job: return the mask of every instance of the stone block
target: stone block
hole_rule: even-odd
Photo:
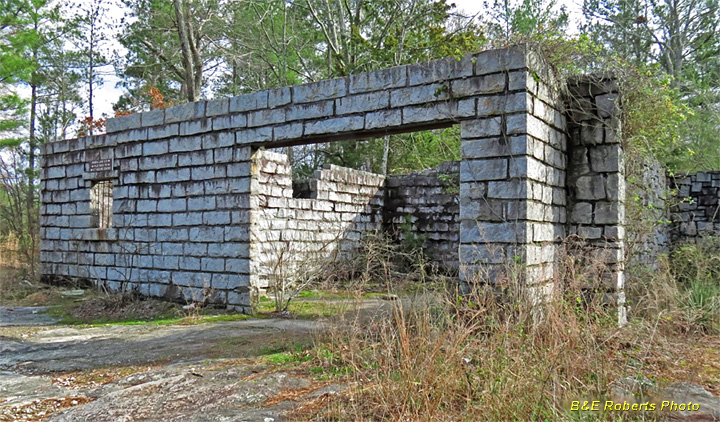
[[[229,211],[207,211],[203,213],[203,224],[207,226],[218,225],[229,225],[231,222],[231,216]]]
[[[216,242],[223,238],[224,234],[224,227],[193,227],[189,229],[189,240],[196,242]]]
[[[229,111],[232,113],[239,112],[262,109],[268,107],[268,91],[260,91],[254,93],[237,96],[229,99]]]
[[[319,102],[293,105],[287,108],[286,117],[288,121],[305,119],[309,119],[331,117],[333,116],[334,105],[333,101],[321,101]]]
[[[154,155],[167,154],[169,150],[169,142],[164,140],[165,141],[158,141],[146,142],[142,144],[143,155],[147,156],[150,155]]]
[[[449,86],[445,84],[432,84],[430,85],[416,86],[392,90],[390,94],[390,105],[394,108],[408,105],[423,104],[438,101],[444,101],[449,99]]]
[[[360,130],[364,128],[364,116],[348,116],[308,122],[305,123],[305,128],[304,132],[306,136],[313,135],[340,133],[349,131]]]
[[[497,222],[504,221],[503,202],[496,200],[480,199],[482,200],[467,200],[461,202],[459,217],[462,220],[489,221],[495,221]]]
[[[156,175],[156,179],[158,183],[164,183],[186,181],[190,180],[190,168],[181,168],[179,169],[169,169],[161,170],[157,171]]]
[[[198,226],[203,224],[202,212],[181,212],[172,214],[172,226]],[[194,199],[192,198],[188,198],[188,203]]]
[[[525,223],[521,222],[506,222],[500,223],[469,220],[463,220],[460,224],[460,241],[464,244],[470,244],[475,243],[479,244],[488,243],[526,243],[527,228]]]
[[[463,139],[471,138],[494,137],[501,135],[502,131],[502,119],[499,117],[493,117],[495,118],[468,120],[461,122],[461,135]]]
[[[339,78],[337,79],[325,80],[296,86],[292,87],[293,93],[293,103],[304,103],[337,98],[345,96],[347,93],[347,88],[348,78]]]
[[[165,109],[165,124],[171,123],[187,121],[204,117],[205,113],[205,101],[201,101],[170,107]]]
[[[579,177],[575,183],[575,197],[579,200],[597,200],[606,198],[605,189],[605,179],[600,175],[588,175]]]
[[[158,126],[164,124],[164,110],[154,110],[150,111],[144,112],[140,114],[141,118],[141,125],[145,127],[152,126]]]
[[[109,133],[118,132],[141,127],[141,115],[137,113],[129,115],[111,118],[107,119],[106,124],[106,132]]]
[[[598,114],[603,118],[614,116],[618,113],[619,107],[619,95],[616,93],[612,93],[610,94],[605,94],[596,96],[595,98]]]
[[[402,114],[401,110],[385,110],[377,112],[367,113],[365,119],[365,128],[369,130],[374,129],[398,126],[402,124]]]
[[[297,122],[279,126],[275,126],[273,129],[274,140],[278,141],[279,140],[294,139],[301,138],[303,134],[303,122]]]
[[[528,182],[524,180],[511,180],[507,181],[490,181],[488,184],[488,198],[509,199],[525,199],[528,195]]]
[[[174,242],[184,242],[189,240],[188,235],[188,228],[157,228],[157,235],[158,239],[165,241]]]
[[[593,220],[592,204],[587,202],[579,202],[574,205],[572,209],[570,216],[570,222],[576,224],[592,224]]]
[[[466,55],[461,58],[449,57],[428,62],[409,65],[407,69],[409,81],[409,85],[417,85],[465,77],[472,76],[473,72],[473,57],[470,55]]]
[[[157,210],[157,200],[152,199],[148,199],[146,200],[138,200],[136,203],[137,208],[137,212],[156,212]]]
[[[454,120],[456,117],[455,113],[456,113],[455,103],[440,102],[430,106],[420,105],[422,106],[410,106],[402,108],[403,124],[424,123]]]
[[[181,122],[179,128],[179,132],[180,136],[186,136],[206,132],[212,131],[212,120],[208,118],[201,118],[193,121]]]
[[[604,230],[600,227],[589,227],[581,226],[577,228],[577,233],[580,238],[587,239],[600,239]]]
[[[594,220],[595,224],[620,224],[624,223],[624,205],[618,202],[598,202],[595,206],[595,216]]]
[[[273,124],[285,122],[286,118],[286,113],[285,109],[266,109],[248,113],[247,119],[247,123],[248,127],[253,127],[271,125]]]
[[[501,74],[495,74],[456,80],[452,81],[451,86],[452,94],[454,98],[460,98],[478,95],[482,95],[505,92],[506,80],[505,74],[499,73]]]
[[[258,128],[246,129],[238,131],[236,135],[237,144],[242,145],[247,144],[251,144],[268,142],[272,140],[272,127],[260,127]]]
[[[463,139],[461,143],[462,159],[484,158],[493,157],[501,157],[511,155],[510,147],[506,141],[502,138],[487,138],[483,139]]]
[[[193,167],[191,170],[191,180],[196,181],[206,180],[211,179],[222,178],[226,177],[226,167],[219,165],[212,166],[207,166]]]
[[[225,115],[229,113],[229,98],[223,98],[221,99],[207,101],[206,106],[206,116],[210,117],[215,116]]]
[[[407,80],[407,66],[400,66],[392,68],[358,74],[350,76],[349,89],[352,94],[364,92],[386,90],[406,86]]]
[[[502,180],[508,178],[508,159],[501,159],[469,160],[461,161],[460,172],[460,180],[464,182],[469,181]]]
[[[481,75],[512,70],[527,68],[527,58],[522,46],[514,47],[497,50],[491,50],[482,52],[475,55],[475,75]]]
[[[186,212],[187,208],[186,198],[173,198],[171,199],[162,199],[157,201],[157,212]]]
[[[621,162],[621,146],[614,144],[612,145],[599,145],[590,149],[590,162],[592,170],[599,172],[616,172],[620,171],[622,163]]]
[[[240,163],[233,163],[227,165],[227,177],[249,177],[250,175],[251,166],[249,162],[244,162]]]
[[[604,132],[602,124],[597,122],[583,122],[581,129],[581,139],[582,145],[597,145],[603,143],[603,136]]]
[[[276,88],[269,91],[268,102],[268,107],[273,108],[291,103],[291,88],[287,87],[283,87],[281,88]]]
[[[232,147],[235,143],[235,132],[226,131],[225,132],[206,134],[201,137],[202,141],[202,149],[210,149],[224,147]]]
[[[250,259],[245,259],[229,258],[225,260],[225,271],[229,273],[242,274],[248,274],[250,271]],[[242,285],[240,280],[234,280],[234,283],[229,283],[228,288],[237,287],[238,285]]]
[[[383,91],[375,92],[350,96],[340,98],[335,101],[336,113],[339,115],[357,113],[368,111],[372,111],[384,109],[388,107],[390,103],[390,93]]]
[[[145,157],[141,157],[138,161],[137,169],[142,170],[152,170],[156,169],[173,167],[177,166],[178,160],[177,155],[173,154],[171,155],[157,155]]]
[[[234,114],[230,115],[218,116],[212,119],[212,127],[214,131],[226,129],[243,128],[247,126],[247,116],[244,114]]]
[[[214,257],[218,257],[235,258],[239,256],[248,256],[249,244],[247,243],[235,243],[226,242],[222,243],[212,243],[208,245],[208,255]]]

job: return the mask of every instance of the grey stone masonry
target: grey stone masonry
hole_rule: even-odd
[[[381,227],[383,206],[393,227],[408,213],[415,228],[428,236],[430,253],[458,268],[465,288],[479,282],[502,283],[507,262],[519,264],[524,285],[539,299],[552,292],[559,276],[556,261],[566,234],[578,234],[590,249],[623,252],[624,184],[617,114],[617,95],[611,80],[574,82],[570,89],[577,92],[569,114],[565,110],[564,83],[536,53],[521,45],[306,84],[263,91],[225,99],[198,102],[107,120],[107,134],[48,143],[43,152],[41,222],[41,259],[44,275],[91,279],[114,290],[134,290],[144,295],[193,300],[204,298],[247,312],[252,309],[254,293],[266,286],[273,273],[271,258],[290,244],[289,262],[308,262],[314,256],[351,253],[362,233]],[[382,177],[332,166],[317,173],[312,198],[294,198],[290,170],[284,157],[262,149],[352,139],[448,127],[457,124],[461,127],[461,155],[457,203],[451,204],[437,183],[440,174],[428,176],[426,185],[407,186],[410,180],[423,180],[419,174],[387,181],[390,203],[384,203]],[[609,292],[622,304],[622,258],[614,254],[615,282]],[[98,214],[110,217],[111,227],[98,227]],[[113,192],[90,195],[93,186],[109,187]],[[98,198],[113,206],[109,211]]]
[[[250,235],[251,241],[250,255],[251,259],[250,268],[252,284],[261,290],[271,286],[277,279],[302,278],[301,271],[316,274],[319,266],[331,260],[348,256],[359,247],[362,234],[381,230],[382,218],[384,176],[332,165],[317,171],[312,181],[310,198],[293,198],[292,170],[286,155],[264,150],[256,152],[253,157],[251,191]]]
[[[625,229],[626,218],[625,213],[626,187],[625,168],[620,134],[619,97],[616,81],[612,78],[599,76],[587,76],[570,81],[568,97],[569,108],[567,125],[570,136],[568,173],[569,215],[568,234],[575,235],[579,245],[570,249],[586,260],[586,268],[593,273],[585,277],[592,284],[589,288],[605,295],[606,301],[618,305],[620,325],[626,322],[624,289]]]
[[[673,202],[666,199],[671,195],[668,183],[665,167],[656,159],[651,157],[638,157],[626,163],[627,179],[626,218],[628,223],[626,227],[626,272],[628,278],[640,276],[644,273],[658,271],[661,257],[669,253],[670,243],[669,235],[671,227],[667,224],[669,219],[668,205]]]
[[[703,237],[720,235],[720,213],[719,209],[720,187],[720,171],[704,171],[691,174],[684,174],[668,177],[668,183],[675,195],[675,200],[671,210],[672,223],[670,229],[670,235],[673,242],[687,242],[694,243]]]
[[[458,270],[459,262],[458,252],[459,244],[459,216],[460,212],[459,197],[459,180],[460,162],[445,162],[435,168],[404,175],[388,175],[385,185],[385,206],[383,210],[384,228],[401,244],[409,241],[408,236],[421,241],[424,252],[432,265],[439,270],[454,272]]]

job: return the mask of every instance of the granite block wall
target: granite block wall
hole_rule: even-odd
[[[435,168],[404,175],[388,175],[385,186],[386,194],[385,205],[383,211],[384,227],[399,243],[407,242],[406,236],[411,236],[415,239],[422,240],[422,247],[429,262],[440,271],[457,272],[459,268],[458,248],[459,244],[459,182],[460,162],[446,162]]]
[[[694,243],[704,236],[720,235],[720,213],[718,203],[720,196],[720,171],[704,171],[691,174],[684,174],[668,177],[668,183],[671,189],[675,191],[675,202],[671,209],[672,224],[670,230],[670,234],[672,242],[687,242]]]
[[[622,251],[622,170],[622,152],[613,112],[615,91],[591,91],[579,96],[593,104],[594,112],[568,123],[564,112],[563,83],[536,54],[521,46],[381,70],[348,77],[268,90],[230,98],[198,102],[107,120],[107,135],[59,141],[45,146],[42,179],[42,262],[45,275],[88,278],[114,289],[133,289],[146,295],[180,298],[211,296],[211,300],[242,310],[250,310],[253,292],[263,287],[268,277],[267,252],[274,243],[286,240],[304,248],[317,248],[342,234],[341,252],[352,249],[361,231],[375,229],[382,221],[378,209],[383,206],[379,177],[331,167],[320,172],[314,186],[314,199],[293,198],[291,176],[283,157],[261,149],[318,142],[353,139],[461,125],[461,160],[459,172],[457,259],[463,286],[470,289],[477,282],[501,283],[506,262],[522,263],[521,279],[538,298],[552,291],[558,276],[555,261],[567,231],[581,234],[591,248]],[[99,182],[112,182],[112,217],[109,226],[97,224],[97,197],[89,192]],[[451,224],[441,220],[425,224],[427,236],[452,237]],[[571,166],[574,155],[588,157],[588,169],[581,159]],[[442,253],[451,258],[454,247],[451,242]],[[433,202],[431,183],[423,193]],[[567,129],[573,134],[573,147],[568,146]],[[407,203],[422,213],[420,202]],[[579,216],[566,225],[569,213]],[[621,275],[622,261],[613,262]],[[623,288],[617,281],[613,293]]]
[[[382,227],[383,189],[385,181],[383,176],[333,165],[317,171],[310,185],[310,198],[293,198],[292,171],[286,155],[260,149],[252,156],[252,166],[250,230],[251,242],[250,252],[251,262],[250,266],[252,285],[262,290],[272,285],[274,279],[280,277],[295,277],[294,271],[315,270],[307,265],[318,264],[324,260],[343,259],[359,247],[363,233],[379,231]]]
[[[537,300],[541,300],[554,289],[556,241],[565,234],[565,191],[566,145],[564,107],[559,81],[538,56],[531,54],[527,58],[527,69],[507,73],[505,90],[510,94],[495,107],[478,106],[478,114],[484,118],[462,121],[462,159],[460,175],[460,249],[461,275],[470,285],[474,282],[501,282],[507,271],[507,263],[523,263],[520,279]]]
[[[249,238],[250,148],[217,145],[218,133],[185,137],[165,132],[149,134],[147,130],[139,129],[121,134],[111,134],[56,142],[45,146],[42,180],[41,235],[41,257],[43,274],[92,279],[113,291],[132,290],[148,296],[160,296],[175,300],[199,300],[206,296],[211,301],[246,310],[249,298]],[[111,221],[110,227],[99,226],[92,217],[91,188],[100,181],[112,182]]]
[[[626,319],[624,303],[625,215],[626,184],[619,116],[619,96],[615,79],[588,75],[569,82],[569,96],[568,131],[570,135],[568,181],[569,204],[568,208],[569,220],[568,230],[579,242],[572,246],[572,252],[583,256],[588,262],[587,268],[594,273],[585,277],[594,284],[587,288],[604,291],[605,301],[619,305],[619,323],[624,323]]]
[[[626,259],[628,278],[645,274],[650,271],[658,270],[663,257],[669,253],[670,245],[669,205],[675,202],[671,196],[665,167],[656,159],[651,157],[635,157],[631,162],[626,162],[627,182],[626,207]]]

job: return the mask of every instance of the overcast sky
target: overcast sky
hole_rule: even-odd
[[[95,115],[100,116],[104,114],[108,116],[113,116],[112,104],[115,103],[122,94],[122,90],[116,87],[118,79],[114,74],[113,66],[109,66],[103,70],[106,74],[104,84],[96,90],[95,97],[96,110]],[[580,0],[559,0],[558,4],[564,4],[570,13],[571,18],[570,27],[575,29],[581,17],[580,11],[581,7]],[[482,0],[445,0],[449,3],[455,3],[458,9],[470,14],[477,14],[482,8]],[[113,6],[110,14],[119,21],[123,13],[119,6]],[[114,42],[107,46],[107,50],[119,50],[122,54],[122,46]],[[88,0],[81,0],[82,3],[90,1]]]

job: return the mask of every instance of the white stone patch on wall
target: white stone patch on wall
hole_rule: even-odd
[[[276,279],[300,279],[319,275],[322,265],[330,261],[349,257],[360,245],[361,238],[365,233],[378,231],[382,228],[383,188],[385,180],[383,176],[333,165],[317,171],[311,183],[311,198],[293,198],[292,171],[286,155],[260,149],[253,155],[252,168],[250,226],[251,247],[250,252],[250,269],[252,285],[261,290],[272,286]]]

